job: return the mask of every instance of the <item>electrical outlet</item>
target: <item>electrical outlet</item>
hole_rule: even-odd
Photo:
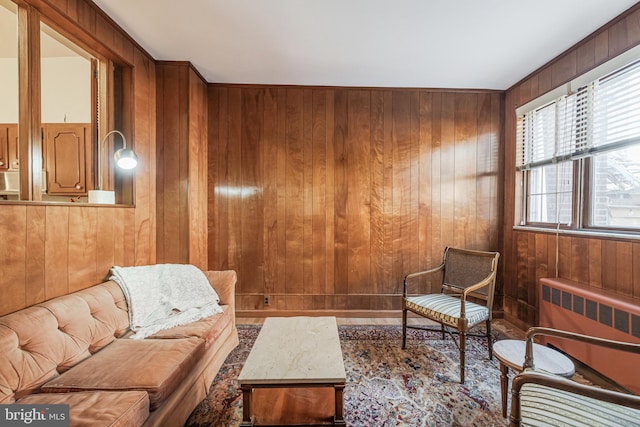
[[[264,305],[269,305],[269,297],[268,295],[264,295]]]

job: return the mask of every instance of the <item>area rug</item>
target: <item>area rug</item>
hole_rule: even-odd
[[[338,326],[347,379],[344,395],[346,426],[504,426],[508,424],[501,414],[501,400],[498,361],[489,361],[485,338],[469,337],[467,341],[466,383],[459,384],[459,352],[451,337],[441,340],[441,333],[416,330],[409,330],[406,350],[401,349],[401,326]],[[214,381],[207,396],[195,409],[185,424],[189,427],[202,426],[238,426],[242,419],[242,395],[237,382],[238,376],[260,329],[259,325],[240,325],[239,330],[240,344],[227,358]]]

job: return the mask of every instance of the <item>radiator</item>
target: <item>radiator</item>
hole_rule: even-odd
[[[640,343],[640,300],[629,298],[579,283],[563,279],[542,278],[539,282],[539,324],[543,326],[620,341]],[[640,356],[633,354],[572,341],[556,338],[545,338],[544,341],[556,347],[632,392],[640,395]]]

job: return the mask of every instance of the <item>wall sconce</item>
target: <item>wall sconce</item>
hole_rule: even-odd
[[[88,203],[105,204],[115,204],[115,192],[112,190],[102,190],[102,173],[101,169],[102,161],[101,162],[103,148],[108,137],[115,133],[121,136],[124,145],[114,153],[114,159],[117,166],[122,169],[132,169],[136,167],[139,159],[133,150],[126,148],[126,139],[122,132],[116,130],[112,130],[106,134],[99,145],[98,156],[98,184],[96,189],[88,191]]]

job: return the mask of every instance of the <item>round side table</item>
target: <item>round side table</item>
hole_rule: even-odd
[[[516,372],[521,372],[523,368],[525,353],[525,340],[501,340],[494,343],[493,348],[493,353],[500,362],[502,405],[502,414],[506,419],[508,388],[508,369],[510,368]],[[574,375],[575,369],[573,362],[563,354],[549,347],[534,343],[533,346],[534,364],[536,370],[540,370],[565,377],[570,377]]]

